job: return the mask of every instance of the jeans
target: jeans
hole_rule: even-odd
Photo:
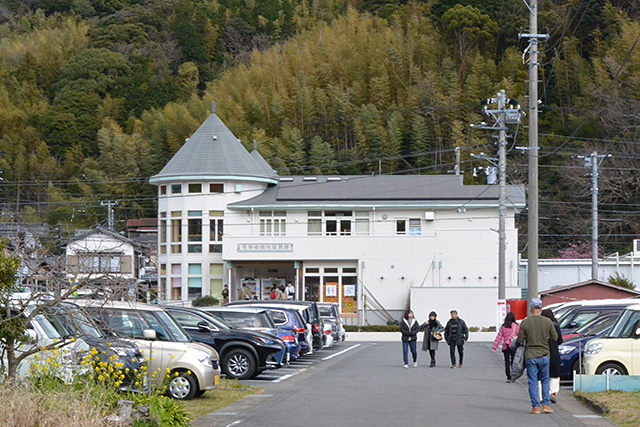
[[[544,357],[526,360],[525,365],[527,370],[528,386],[532,407],[539,407],[540,403],[538,399],[538,381],[541,381],[542,391],[542,405],[550,405],[549,378],[549,372],[550,360],[548,356],[544,356]]]
[[[403,346],[403,356],[404,364],[407,365],[408,363],[408,352],[409,348],[410,348],[412,356],[413,356],[413,361],[416,362],[417,360],[417,349],[416,345],[417,341],[412,341],[406,342],[404,341],[402,342]]]
[[[505,373],[508,380],[511,380],[511,366],[512,366],[515,353],[515,350],[510,347],[508,347],[503,351],[505,366]]]
[[[464,350],[463,344],[457,345],[456,345],[454,341],[453,343],[449,345],[450,349],[450,353],[451,363],[452,365],[456,365],[456,358],[455,354],[456,346],[458,351],[459,359],[460,364],[463,364],[463,360]]]

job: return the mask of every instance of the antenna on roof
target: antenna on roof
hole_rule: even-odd
[[[253,140],[253,151],[257,151],[257,146],[258,144],[256,140]]]
[[[216,106],[215,102],[211,102],[211,113],[214,114],[216,113]]]

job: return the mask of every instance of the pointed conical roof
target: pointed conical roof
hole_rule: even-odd
[[[250,154],[256,162],[264,171],[267,175],[274,178],[278,176],[277,172],[273,169],[257,150],[257,143],[254,139],[253,144],[253,149]]]
[[[157,175],[151,177],[150,182],[154,183],[178,179],[209,179],[240,178],[275,183],[274,173],[269,171],[250,154],[216,114],[215,109],[215,103],[212,103],[212,111],[210,115]]]

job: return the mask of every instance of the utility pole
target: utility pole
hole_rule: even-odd
[[[591,171],[592,185],[591,183],[592,205],[592,225],[591,229],[592,235],[591,241],[592,263],[592,279],[597,281],[598,277],[598,219],[598,168],[604,159],[605,158],[611,157],[611,155],[599,155],[594,151],[588,156],[576,156],[585,160],[585,167],[590,167]]]
[[[113,207],[117,206],[119,202],[115,201],[107,201],[105,202],[101,202],[101,206],[107,206],[107,228],[111,229],[112,231],[114,228],[114,214]]]
[[[454,169],[455,175],[460,175],[460,147],[458,146],[455,147],[456,164]]]
[[[528,282],[528,300],[538,297],[538,251],[539,229],[538,225],[539,213],[538,166],[539,147],[538,142],[538,43],[540,39],[547,39],[549,35],[538,34],[537,18],[538,12],[537,0],[529,0],[530,4],[523,0],[530,13],[530,34],[519,34],[519,38],[529,38],[529,45],[525,51],[529,53],[529,109],[528,182],[529,186],[528,197]]]
[[[488,157],[483,152],[479,155],[471,154],[473,157],[486,160],[495,165],[495,161],[498,160],[499,180],[499,229],[498,272],[498,299],[505,299],[506,295],[506,138],[507,124],[519,124],[521,120],[522,112],[517,102],[513,99],[507,100],[505,90],[502,90],[498,93],[496,98],[488,99],[482,101],[484,108],[483,112],[494,119],[494,125],[487,125],[484,121],[479,125],[471,125],[472,128],[494,130],[499,132],[498,137],[499,144],[498,155],[498,159]],[[486,107],[490,104],[497,104],[497,110],[491,110]],[[509,103],[509,109],[506,108]]]

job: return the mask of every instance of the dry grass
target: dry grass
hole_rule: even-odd
[[[606,418],[612,421],[621,427],[636,427],[640,425],[640,392],[605,391],[597,393],[585,393],[583,394],[598,404],[602,404],[608,408],[609,412],[605,414]]]
[[[94,399],[81,391],[50,391],[46,392],[32,391],[25,387],[12,388],[2,387],[0,391],[0,418],[2,426],[11,427],[100,427],[109,425],[104,420],[105,416],[109,415],[107,408],[88,403]]]
[[[182,403],[192,419],[196,419],[217,410],[243,398],[261,391],[261,389],[245,385],[234,380],[230,380],[222,379],[219,386],[216,390],[208,391],[201,397],[188,401],[183,401]]]

